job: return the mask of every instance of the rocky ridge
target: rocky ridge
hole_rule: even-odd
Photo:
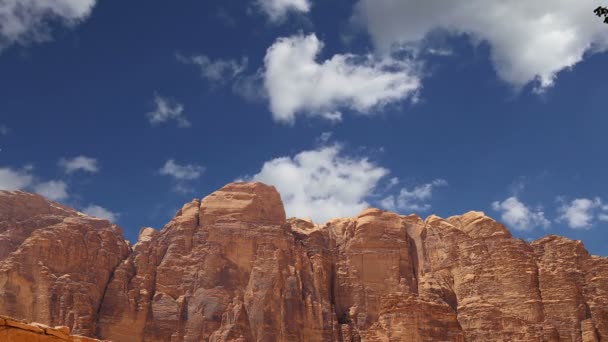
[[[143,228],[135,246],[124,241],[120,228],[106,221],[87,216],[36,195],[20,192],[0,192],[0,314],[55,325],[69,326],[75,334],[117,341],[538,341],[608,341],[608,259],[590,255],[581,242],[552,235],[530,243],[512,237],[507,228],[479,211],[443,219],[433,215],[424,220],[415,215],[405,216],[370,208],[353,218],[335,219],[321,225],[302,219],[286,219],[280,196],[274,188],[260,183],[232,183],[204,198],[187,203],[162,230]]]

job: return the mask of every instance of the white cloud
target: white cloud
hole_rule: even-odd
[[[82,210],[83,213],[92,216],[100,218],[105,219],[113,223],[115,223],[120,215],[120,214],[111,211],[107,209],[97,205],[92,204]]]
[[[527,231],[531,230],[537,227],[547,228],[551,224],[549,220],[545,218],[544,212],[540,210],[533,210],[520,201],[516,196],[512,196],[502,202],[496,201],[492,203],[492,208],[501,213],[501,220],[510,228]]]
[[[65,182],[58,180],[53,180],[45,182],[40,182],[31,173],[33,168],[29,165],[24,168],[19,170],[8,168],[0,168],[0,190],[22,190],[27,191],[31,190],[39,194],[52,200],[62,200],[69,197],[67,190],[68,186]]]
[[[9,126],[4,125],[0,125],[0,136],[5,135],[7,135],[10,131],[11,130],[7,127]]]
[[[264,84],[270,101],[270,109],[276,121],[293,123],[298,114],[323,117],[330,120],[338,120],[342,117],[339,108],[346,108],[365,114],[378,109],[390,103],[405,99],[413,95],[420,87],[420,80],[415,74],[413,64],[406,61],[398,61],[387,58],[377,59],[371,56],[357,56],[349,54],[337,54],[327,60],[320,62],[316,61],[323,45],[313,33],[307,36],[299,35],[278,39],[268,50],[265,57]]]
[[[95,0],[2,0],[0,3],[0,50],[14,43],[23,44],[46,41],[51,39],[51,33],[50,22],[56,23],[60,23],[67,26],[72,26],[86,19],[90,14],[96,2]]]
[[[256,2],[259,7],[268,17],[271,21],[275,22],[279,22],[285,19],[286,15],[291,11],[296,12],[308,13],[311,8],[311,4],[309,0],[256,0]]]
[[[598,215],[598,219],[601,221],[605,221],[604,222],[608,221],[608,213],[602,213]],[[604,211],[608,211],[608,207],[604,206]]]
[[[156,109],[152,112],[147,113],[148,121],[153,125],[157,125],[174,119],[177,123],[178,127],[185,128],[190,127],[191,123],[187,119],[184,114],[184,109],[183,105],[172,100],[156,95],[154,101],[155,101]]]
[[[402,188],[397,196],[392,195],[385,198],[380,202],[381,206],[388,210],[394,211],[399,210],[418,212],[424,212],[430,210],[431,206],[427,203],[432,197],[433,190],[438,187],[446,186],[448,185],[447,181],[441,179],[437,179],[432,182],[415,186],[411,191],[406,188]],[[395,177],[389,181],[389,187],[396,185],[398,181]]]
[[[596,218],[602,221],[608,221],[608,206],[602,205],[602,200],[597,197],[592,199],[584,198],[575,199],[568,203],[565,202],[557,209],[560,214],[559,221],[565,221],[571,229],[586,229],[591,228]]]
[[[179,54],[177,56],[178,61],[183,63],[196,65],[200,70],[201,77],[213,81],[222,83],[233,80],[236,77],[241,74],[247,69],[248,61],[247,57],[243,57],[240,62],[236,60],[232,59],[223,60],[223,59],[212,60],[208,57],[204,55],[199,55],[187,57]]]
[[[538,79],[540,89],[551,86],[558,72],[572,67],[582,60],[586,52],[605,51],[608,47],[608,37],[605,25],[593,17],[592,10],[597,7],[597,2],[592,0],[510,0],[474,0],[446,2],[441,0],[428,0],[423,2],[415,0],[360,0],[354,17],[366,26],[375,44],[380,51],[388,52],[396,46],[407,44],[418,45],[431,31],[442,29],[454,34],[468,34],[473,42],[486,41],[491,49],[491,59],[500,78],[518,87]]]
[[[30,174],[29,170],[14,170],[10,168],[0,168],[0,190],[22,190],[27,188],[32,185],[34,181],[34,177]]]
[[[82,171],[86,172],[95,173],[99,171],[99,167],[98,162],[96,159],[84,156],[83,155],[72,158],[64,158],[60,159],[59,164],[64,170],[68,175],[77,171]]]
[[[167,175],[172,177],[177,180],[191,180],[198,179],[202,175],[205,170],[205,168],[201,166],[193,164],[180,165],[176,163],[174,159],[169,159],[159,171],[163,175]]]
[[[63,200],[69,197],[67,190],[67,186],[66,182],[53,180],[54,181],[50,181],[36,184],[33,188],[35,192],[49,199],[54,201]]]
[[[293,157],[283,157],[274,159],[265,163],[260,171],[250,179],[275,186],[281,194],[288,216],[306,217],[320,223],[331,218],[353,216],[369,206],[365,199],[376,187],[379,181],[388,174],[388,170],[375,164],[364,157],[347,156],[342,153],[342,147],[338,144],[301,152]]]

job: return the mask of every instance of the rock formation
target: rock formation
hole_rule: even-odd
[[[107,221],[86,216],[76,211],[47,200],[40,196],[21,192],[11,192],[1,191],[0,196],[0,313],[13,317],[55,326],[68,326],[77,334],[94,337],[96,330],[97,316],[110,279],[113,271],[130,253],[128,243],[124,241],[121,229]]]
[[[91,218],[38,196],[21,192],[0,192],[0,314],[55,325],[67,325],[76,334],[116,341],[553,341],[608,341],[608,258],[589,255],[581,243],[552,235],[531,243],[513,238],[507,228],[478,211],[448,218],[407,216],[369,208],[356,217],[335,219],[319,226],[305,219],[287,219],[277,190],[260,183],[237,183],[228,185],[203,199],[187,203],[161,231],[143,227],[137,243],[131,247],[124,241],[119,228],[103,220]]]
[[[22,320],[18,320],[8,317],[0,315],[0,341],[15,342],[59,342],[63,341],[68,342],[101,342],[98,340],[83,336],[71,335],[69,327],[63,326],[50,327],[46,325],[38,323],[30,323]]]

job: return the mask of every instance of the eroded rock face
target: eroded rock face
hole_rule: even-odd
[[[246,341],[309,341],[333,338],[332,318],[333,313],[330,301],[330,274],[327,270],[328,264],[322,264],[318,271],[324,274],[315,275],[313,263],[303,246],[297,242],[286,220],[280,197],[274,188],[258,183],[241,183],[229,185],[203,199],[186,204],[169,224],[160,232],[142,231],[143,239],[135,246],[133,255],[121,265],[108,288],[107,299],[100,311],[99,336],[116,341],[167,341],[171,340],[188,341],[210,340],[215,341],[241,340]]]
[[[48,201],[40,196],[21,192],[12,192],[0,191],[0,313],[13,317],[60,326],[68,326],[76,334],[91,336],[95,334],[97,317],[100,306],[113,271],[130,253],[128,245],[123,239],[121,229],[107,221],[86,216],[73,210]]]
[[[581,243],[552,235],[529,244],[511,236],[507,228],[482,213],[474,212],[445,219],[435,216],[423,220],[415,215],[405,216],[370,208],[355,217],[332,220],[320,226],[304,219],[286,219],[280,196],[273,187],[258,183],[237,183],[228,185],[203,199],[187,203],[163,229],[142,228],[137,245],[127,247],[116,227],[27,193],[2,193],[0,201],[0,313],[56,325],[67,325],[82,334],[115,341],[515,341],[608,341],[608,259],[589,255]],[[45,296],[56,293],[59,300],[44,300]],[[60,245],[68,252],[49,253]]]

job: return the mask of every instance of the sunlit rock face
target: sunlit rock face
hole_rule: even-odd
[[[121,229],[107,221],[86,216],[76,211],[47,200],[40,196],[22,192],[0,191],[0,314],[56,326],[69,326],[75,334],[91,336],[95,335],[98,312],[114,270],[118,265],[130,255],[130,249],[123,237]]]
[[[319,225],[304,219],[286,219],[281,199],[275,188],[259,183],[232,183],[204,198],[187,203],[163,229],[142,228],[138,241],[132,248],[124,241],[119,228],[103,220],[91,218],[37,196],[21,192],[0,192],[0,313],[52,325],[64,325],[81,335],[116,341],[500,341],[608,341],[608,259],[589,255],[581,243],[552,235],[529,244],[511,236],[507,228],[482,213],[473,212],[444,219],[433,215],[424,220],[414,215],[405,216],[370,208],[353,218],[338,218]]]

